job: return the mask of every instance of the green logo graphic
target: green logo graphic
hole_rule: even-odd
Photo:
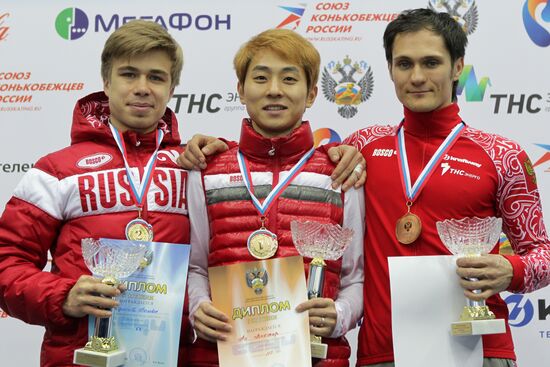
[[[473,102],[478,102],[483,100],[484,96],[487,86],[491,86],[490,79],[487,77],[482,77],[478,83],[474,69],[472,65],[465,65],[463,70],[459,78],[457,88],[457,95],[461,95],[464,89],[466,90],[466,96],[465,94],[466,101]]]

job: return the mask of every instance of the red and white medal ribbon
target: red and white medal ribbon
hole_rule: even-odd
[[[277,185],[273,188],[263,202],[260,202],[256,195],[255,197],[251,174],[247,160],[240,150],[237,151],[237,158],[241,174],[246,187],[251,197],[253,204],[262,217],[267,213],[272,205],[297,175],[298,175],[314,152],[316,148],[311,148],[290,170],[285,178],[279,181]]]
[[[401,179],[404,193],[409,202],[414,203],[425,186],[427,182],[435,170],[435,167],[442,161],[445,154],[449,151],[459,138],[465,126],[464,122],[459,122],[452,130],[433,155],[420,174],[413,185],[411,181],[407,154],[405,144],[404,128],[402,123],[399,127],[396,139],[397,153]]]
[[[309,158],[313,155],[315,149],[312,148],[295,164],[284,178],[278,182],[262,203],[255,195],[250,168],[247,160],[241,151],[237,151],[237,158],[240,170],[243,180],[252,200],[254,206],[261,217],[261,228],[251,233],[248,238],[247,245],[250,254],[257,259],[267,259],[275,255],[278,247],[278,243],[276,234],[272,233],[264,227],[265,216],[273,204],[286,188],[304,167]]]
[[[403,122],[399,127],[396,136],[396,143],[398,156],[399,170],[404,193],[407,199],[407,212],[397,220],[395,232],[397,240],[401,243],[407,245],[414,243],[420,236],[422,229],[422,223],[420,217],[411,212],[411,207],[422,191],[437,166],[442,160],[445,154],[449,151],[459,138],[465,125],[462,121],[454,127],[450,133],[438,148],[429,161],[423,169],[413,185],[411,181],[407,154],[406,150],[404,129]]]
[[[128,240],[153,241],[153,231],[152,227],[148,222],[141,218],[141,212],[144,205],[144,200],[146,200],[147,194],[152,181],[152,175],[157,163],[157,154],[164,136],[164,132],[158,128],[156,132],[156,147],[143,170],[142,180],[133,173],[128,162],[127,156],[127,152],[123,136],[112,124],[109,124],[113,137],[122,155],[130,188],[130,195],[138,210],[138,218],[130,221],[127,225],[125,231]]]

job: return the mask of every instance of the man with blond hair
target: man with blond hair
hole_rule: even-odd
[[[70,146],[41,158],[19,183],[0,220],[0,307],[10,315],[31,324],[42,325],[45,329],[40,366],[72,366],[73,351],[86,345],[88,337],[88,315],[107,318],[119,303],[111,297],[119,296],[120,291],[92,277],[82,258],[81,243],[82,238],[129,238],[132,231],[146,232],[148,241],[179,243],[189,243],[189,223],[184,195],[188,175],[174,163],[179,151],[180,138],[175,114],[166,107],[179,81],[183,62],[183,54],[177,42],[158,24],[141,20],[127,23],[115,31],[107,40],[101,58],[104,90],[84,97],[75,105]],[[52,257],[51,271],[44,271],[49,251]],[[187,336],[188,318],[183,317],[182,336]],[[169,200],[169,193],[181,193],[183,200]],[[180,347],[180,366],[183,359]]]
[[[259,258],[247,243],[259,232],[277,240],[266,242],[264,247],[271,258],[276,258],[299,255],[292,241],[290,226],[291,219],[301,219],[341,225],[354,229],[354,240],[339,261],[327,261],[323,298],[312,299],[297,306],[297,312],[309,311],[310,331],[321,337],[328,346],[327,360],[313,359],[315,367],[327,366],[344,367],[349,366],[350,348],[343,335],[355,326],[362,313],[362,293],[363,263],[362,248],[364,212],[362,190],[352,189],[345,193],[332,187],[331,175],[335,167],[324,148],[314,149],[310,123],[302,120],[305,110],[312,106],[316,97],[320,55],[311,43],[293,31],[277,29],[262,32],[243,45],[234,58],[240,100],[246,107],[249,117],[242,120],[239,144],[212,158],[204,170],[190,172],[188,193],[196,202],[190,203],[189,212],[192,228],[191,234],[192,250],[189,280],[190,312],[199,340],[190,348],[191,366],[219,366],[216,341],[225,340],[231,328],[225,315],[212,304],[209,290],[208,267],[253,261]]]

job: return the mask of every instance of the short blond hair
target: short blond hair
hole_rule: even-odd
[[[183,65],[183,53],[181,48],[175,39],[160,25],[154,22],[142,20],[133,20],[123,25],[111,34],[105,44],[101,57],[101,74],[104,81],[109,80],[112,69],[113,60],[120,58],[128,58],[146,53],[153,50],[160,50],[165,52],[172,61],[172,65],[170,74],[171,78],[171,87],[177,86],[180,81],[181,72]]]
[[[320,57],[319,53],[312,43],[295,32],[287,29],[269,29],[253,37],[240,48],[234,58],[234,66],[239,82],[244,85],[249,65],[258,52],[265,50],[269,50],[274,52],[281,57],[303,68],[306,75],[307,81],[308,91],[315,87],[318,80],[320,64]]]

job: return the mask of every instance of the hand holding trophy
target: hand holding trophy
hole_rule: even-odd
[[[147,247],[142,243],[130,241],[103,239],[98,240],[87,238],[82,240],[82,252],[85,263],[94,276],[102,277],[102,283],[115,287],[119,285],[121,279],[129,276],[137,269],[144,258]],[[81,365],[103,367],[111,367],[124,365],[126,354],[119,346],[111,332],[111,317],[107,318],[96,318],[94,333],[84,348],[75,350],[73,362]]]
[[[489,253],[496,243],[500,236],[502,222],[502,218],[489,217],[483,218],[471,217],[473,218],[451,219],[437,222],[436,226],[440,237],[445,246],[455,255],[464,256],[480,256]],[[489,309],[484,300],[480,301],[474,301],[467,298],[467,304],[464,308],[460,317],[460,321],[452,323],[451,328],[452,335],[479,335],[501,333],[505,333],[505,325],[503,319],[495,319],[495,315]],[[480,293],[480,290],[475,290],[474,293]],[[479,279],[471,278],[472,282]]]
[[[348,228],[343,228],[336,224],[313,222],[315,221],[307,221],[303,222],[295,220],[291,222],[291,229],[293,241],[296,248],[301,256],[312,258],[309,268],[307,287],[309,299],[315,298],[323,296],[324,273],[326,265],[325,260],[337,260],[341,257],[353,238],[353,230]],[[327,355],[328,345],[321,342],[321,336],[311,335],[311,357],[325,359]]]

